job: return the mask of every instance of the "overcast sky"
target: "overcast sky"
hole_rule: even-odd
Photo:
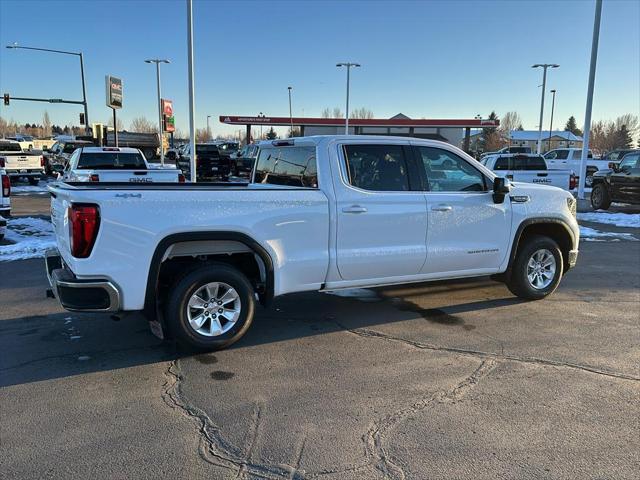
[[[215,116],[214,133],[229,133],[234,127],[219,125],[218,115],[288,115],[287,85],[293,87],[293,115],[320,116],[323,107],[339,106],[344,110],[345,72],[334,67],[337,61],[357,61],[363,66],[352,73],[351,106],[371,108],[376,117],[386,118],[400,112],[415,118],[467,118],[515,110],[522,116],[525,128],[534,129],[538,122],[542,70],[531,70],[532,63],[558,63],[562,67],[550,71],[546,89],[558,89],[555,124],[561,125],[573,114],[581,127],[584,115],[594,11],[594,1],[397,1],[293,2],[253,1],[224,2],[195,0],[194,7],[196,126],[205,127],[207,114]],[[14,41],[22,45],[84,52],[90,121],[107,122],[111,111],[105,105],[104,74],[122,77],[124,85],[124,107],[119,113],[126,127],[135,116],[157,119],[155,68],[143,62],[147,58],[168,58],[172,63],[162,67],[163,97],[173,99],[177,127],[186,132],[188,107],[186,2],[182,0],[152,1],[58,1],[0,0],[0,91],[16,96],[79,99],[82,95],[77,57],[3,48]],[[636,0],[604,0],[593,119],[612,119],[624,113],[640,114],[640,3]],[[77,124],[80,107],[15,101],[8,108],[0,104],[0,116],[20,122],[40,122],[46,107],[54,124]],[[544,126],[548,128],[550,108],[547,103]]]

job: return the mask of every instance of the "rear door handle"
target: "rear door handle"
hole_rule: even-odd
[[[342,212],[347,213],[359,214],[360,213],[366,213],[367,209],[364,207],[357,205],[353,205],[351,206],[342,208]]]
[[[440,205],[434,206],[430,209],[433,211],[444,212],[450,211],[452,210],[452,206],[448,205],[440,204]]]

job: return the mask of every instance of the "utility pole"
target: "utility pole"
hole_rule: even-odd
[[[294,133],[293,134],[293,129],[292,110],[292,105],[291,96],[292,88],[290,85],[288,88],[289,101],[290,119],[290,125],[291,131],[290,136],[293,137]]]
[[[591,54],[589,80],[584,125],[583,130],[583,144],[582,148],[579,178],[578,199],[584,199],[584,189],[586,181],[586,163],[588,155],[591,123],[592,108],[596,69],[600,27],[602,6],[602,0],[596,0]]]
[[[547,68],[557,68],[560,66],[557,64],[534,64],[531,68],[543,68],[543,79],[541,101],[541,105],[539,123],[539,132],[537,146],[537,154],[541,154],[542,134],[544,103],[546,86]]]

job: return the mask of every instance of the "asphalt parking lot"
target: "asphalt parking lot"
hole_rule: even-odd
[[[260,309],[249,333],[230,349],[210,354],[186,353],[153,337],[142,317],[130,316],[114,322],[108,315],[69,313],[44,295],[47,284],[41,258],[0,262],[0,470],[4,478],[318,478],[338,479],[543,478],[638,478],[640,461],[640,227],[584,222],[584,226],[603,233],[581,243],[578,266],[568,273],[556,294],[541,302],[524,302],[513,297],[505,287],[488,279],[351,291],[345,294],[299,294],[282,297],[268,310]],[[24,191],[13,198],[13,217],[48,218],[47,194]],[[640,210],[621,207],[616,212],[636,215]]]

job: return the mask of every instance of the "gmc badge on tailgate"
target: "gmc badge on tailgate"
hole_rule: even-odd
[[[150,183],[154,181],[150,178],[139,178],[135,177],[129,179],[129,182],[136,183]]]

